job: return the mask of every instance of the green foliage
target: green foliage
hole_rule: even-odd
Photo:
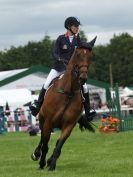
[[[90,67],[89,76],[90,78],[99,80],[104,81],[109,83],[110,81],[110,74],[109,67],[111,64],[112,68],[113,82],[118,84],[122,86],[133,86],[133,71],[132,73],[133,63],[132,59],[133,55],[133,37],[131,36],[127,33],[123,33],[119,35],[118,36],[114,35],[109,44],[104,46],[105,45],[99,45],[94,47],[93,54],[92,63]],[[54,41],[47,35],[45,35],[43,40],[42,40],[38,42],[28,42],[28,44],[24,46],[15,47],[11,46],[10,50],[0,51],[0,71],[20,68],[24,68],[36,65],[43,65],[48,67],[52,67],[53,61],[52,53]],[[81,29],[80,34],[82,40],[87,41],[87,38],[84,32]]]
[[[79,34],[82,41],[83,41],[87,42],[87,37],[84,32],[83,30],[80,30]]]
[[[20,68],[31,67],[29,66],[40,65],[51,66],[53,61],[52,58],[52,50],[53,40],[52,42],[49,36],[45,36],[43,40],[39,42],[28,42],[28,44],[23,47],[22,46],[15,48],[16,47],[12,47],[8,50],[3,52],[0,52],[0,70],[8,70]]]
[[[133,53],[133,37],[126,33],[124,33],[118,36],[114,35],[114,37],[110,40],[110,44],[106,46],[96,46],[94,52],[95,54],[94,59],[95,69],[95,73],[91,73],[91,77],[96,79],[101,80],[106,82],[110,82],[110,78],[109,67],[110,63],[112,66],[112,71],[113,79],[114,83],[119,83],[119,85],[124,86],[132,86],[133,84],[133,74],[132,70],[133,66],[133,59],[132,61]]]
[[[101,134],[97,131],[95,134],[87,132],[81,133],[79,129],[76,127],[64,145],[62,151],[61,155],[57,162],[57,169],[53,172],[48,172],[47,168],[41,171],[37,170],[39,165],[37,160],[37,162],[32,161],[30,157],[31,154],[39,142],[40,136],[31,137],[26,133],[9,133],[0,137],[0,153],[1,151],[0,160],[0,173],[1,177],[42,177],[46,176],[53,177],[64,177],[62,176],[71,177],[124,177],[131,177],[133,173],[133,169],[132,167],[133,161],[132,154],[133,140],[132,142],[133,131],[127,132],[108,134]],[[55,143],[59,135],[58,131],[54,134],[52,134],[50,143],[49,144],[49,150],[48,157],[49,157],[55,145]]]

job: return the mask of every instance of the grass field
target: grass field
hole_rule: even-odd
[[[99,177],[133,177],[133,131],[117,133],[115,134],[100,134],[98,131],[94,134],[87,132],[81,133],[79,129],[76,127],[62,149],[62,153],[57,163],[57,169],[53,172],[48,172],[47,168],[41,171],[38,170],[38,163],[31,160],[30,156],[38,142],[40,137],[39,136],[31,137],[26,133],[10,133],[0,136],[0,177],[42,177],[46,176],[53,177]],[[56,140],[59,134],[59,130],[51,136],[51,141],[49,145],[49,154],[52,151]]]

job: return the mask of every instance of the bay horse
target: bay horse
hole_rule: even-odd
[[[65,142],[70,135],[72,131],[79,119],[82,113],[83,108],[83,104],[82,99],[83,99],[80,87],[87,81],[89,67],[91,60],[92,53],[92,49],[96,40],[96,36],[91,42],[87,43],[82,43],[82,45],[74,50],[74,52],[67,65],[64,74],[59,77],[59,78],[54,80],[52,85],[50,86],[45,95],[45,99],[43,103],[38,116],[39,120],[39,124],[41,132],[41,138],[39,143],[33,154],[31,156],[34,161],[40,159],[39,165],[39,169],[43,169],[46,164],[46,157],[48,150],[48,143],[50,139],[51,131],[52,133],[53,128],[60,128],[61,132],[60,136],[56,143],[56,145],[51,156],[47,161],[47,166],[49,171],[55,170],[56,166],[56,162],[60,155],[62,147]]]

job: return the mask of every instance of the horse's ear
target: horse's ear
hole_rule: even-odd
[[[92,49],[94,45],[97,38],[97,35],[93,40],[88,43],[88,44],[91,48]]]
[[[93,39],[93,40],[87,43],[88,42],[82,42],[80,46],[78,47],[81,48],[85,48],[91,50],[92,50],[93,47],[95,43],[97,36]]]

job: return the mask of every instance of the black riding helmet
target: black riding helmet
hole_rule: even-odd
[[[64,26],[67,30],[68,29],[73,25],[77,26],[81,25],[81,24],[78,18],[74,17],[68,17],[65,21]]]

